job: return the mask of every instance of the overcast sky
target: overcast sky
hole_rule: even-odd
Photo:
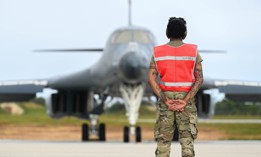
[[[101,54],[97,53],[33,53],[32,51],[36,49],[61,48],[85,48],[104,47],[109,35],[116,29],[128,25],[128,6],[127,0],[0,0],[0,52],[1,56],[0,69],[0,80],[15,80],[26,79],[47,78],[58,75],[68,73],[87,68],[98,60]],[[261,61],[260,47],[261,43],[261,1],[257,0],[184,0],[180,1],[172,0],[133,0],[132,21],[134,25],[145,27],[152,31],[157,40],[158,44],[163,44],[167,42],[165,35],[165,30],[168,18],[172,16],[183,17],[187,20],[188,31],[188,35],[185,42],[198,44],[200,49],[226,50],[228,54],[200,54],[204,60],[203,67],[205,76],[218,79],[227,79],[253,81],[261,81],[261,75],[260,71]]]

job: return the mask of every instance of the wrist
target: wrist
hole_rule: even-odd
[[[160,98],[164,101],[166,101],[167,100],[165,95],[161,90],[160,93]]]
[[[185,98],[185,99],[182,100],[187,104],[189,100]]]

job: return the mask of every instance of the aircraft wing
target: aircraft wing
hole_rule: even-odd
[[[216,87],[221,91],[219,92],[225,93],[226,97],[232,100],[239,101],[261,101],[261,82],[240,81],[227,80],[220,80],[214,82]]]
[[[43,89],[47,84],[47,80],[24,80],[20,81],[0,81],[0,102],[11,101],[27,101],[33,98],[35,98],[37,92],[41,92]]]

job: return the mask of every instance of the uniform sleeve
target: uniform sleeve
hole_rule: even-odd
[[[197,53],[196,63],[199,63],[203,61],[203,60],[199,53]]]
[[[155,64],[154,56],[152,55],[150,63],[154,63]]]

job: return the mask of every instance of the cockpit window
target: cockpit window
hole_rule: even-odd
[[[115,34],[115,35],[112,39],[112,43],[123,43],[128,42],[132,40],[132,36],[131,31],[122,31],[124,32],[119,32]]]
[[[149,33],[142,31],[135,31],[134,34],[134,40],[142,43],[151,43],[152,41],[152,40]]]
[[[114,43],[124,43],[134,41],[142,43],[152,43],[153,41],[151,34],[149,32],[141,31],[129,30],[127,31],[123,31],[115,33],[113,37],[112,35],[111,42]]]

